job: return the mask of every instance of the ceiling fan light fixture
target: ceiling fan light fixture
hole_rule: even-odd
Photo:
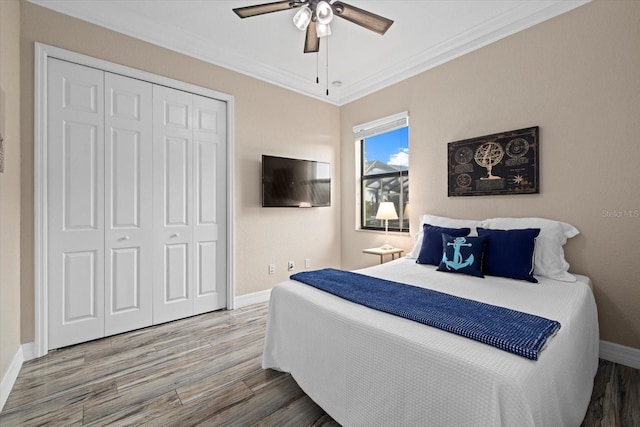
[[[305,6],[301,7],[295,15],[293,19],[294,24],[299,30],[304,31],[306,30],[311,20],[312,16],[312,12],[309,7],[305,5]]]
[[[317,22],[316,27],[317,38],[325,37],[331,35],[331,29],[329,24],[324,24]]]
[[[293,9],[298,9],[293,17],[293,23],[300,30],[306,32],[304,48],[304,53],[319,53],[320,38],[331,35],[331,29],[329,25],[332,21],[335,15],[350,22],[377,33],[383,36],[394,21],[384,17],[337,0],[267,0],[267,2],[243,7],[233,8],[233,12],[241,19]]]
[[[318,2],[316,6],[316,15],[318,23],[322,24],[327,25],[332,21],[333,17],[333,11],[331,5],[327,1],[321,0],[323,1]]]

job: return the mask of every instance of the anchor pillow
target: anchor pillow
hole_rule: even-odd
[[[487,237],[455,237],[445,234],[442,235],[443,254],[437,270],[446,272],[461,273],[481,277],[485,277],[482,270],[484,250],[487,241]]]
[[[443,250],[442,237],[444,233],[454,237],[458,237],[467,236],[470,232],[470,228],[451,228],[434,226],[429,224],[424,224],[423,229],[423,239],[421,248],[416,262],[419,264],[424,264],[439,265],[443,254]]]

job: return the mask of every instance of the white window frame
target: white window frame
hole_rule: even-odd
[[[355,229],[359,231],[368,231],[379,232],[376,230],[371,230],[362,227],[361,213],[362,205],[361,173],[362,169],[361,165],[362,153],[362,139],[389,132],[398,129],[409,126],[409,111],[405,111],[365,123],[353,126],[355,152]]]

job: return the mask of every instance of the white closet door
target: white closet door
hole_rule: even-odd
[[[48,347],[52,349],[98,338],[104,336],[104,218],[103,71],[57,60],[51,58],[48,62],[48,124],[47,133],[48,155],[48,308],[49,332]]]
[[[195,262],[195,290],[194,315],[226,307],[226,152],[226,103],[201,96],[193,95],[194,129],[194,169],[195,189],[194,193],[195,211],[194,240]]]
[[[192,94],[159,86],[153,86],[154,103],[153,194],[154,216],[154,268],[153,315],[154,323],[160,323],[192,315],[194,310],[193,251],[193,153]]]
[[[111,335],[152,325],[152,248],[153,244],[152,191],[152,84],[110,73],[105,73],[105,288],[105,335]]]

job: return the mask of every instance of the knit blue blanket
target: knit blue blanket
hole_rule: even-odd
[[[290,278],[345,299],[377,310],[395,315],[484,343],[531,360],[537,360],[546,343],[561,327],[559,322],[534,315],[455,296],[432,290],[346,271],[328,268],[319,270],[294,274]]]

